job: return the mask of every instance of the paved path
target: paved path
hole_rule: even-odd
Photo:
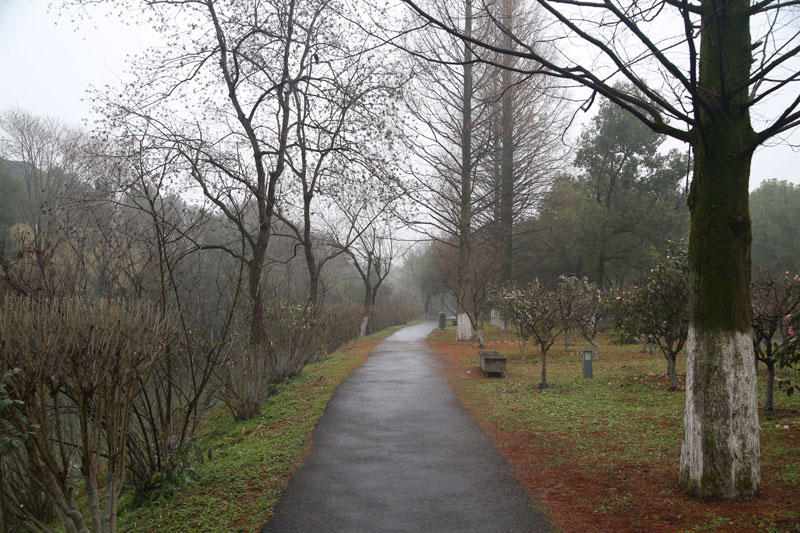
[[[343,531],[486,532],[549,531],[546,518],[536,509],[491,440],[467,414],[438,368],[437,356],[423,342],[437,324],[427,323],[405,328],[384,340],[372,353],[366,362],[341,384],[328,405],[313,434],[313,448],[290,482],[264,532],[292,531],[301,532]]]

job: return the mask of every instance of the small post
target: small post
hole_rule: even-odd
[[[439,327],[441,330],[445,329],[446,325],[446,315],[444,312],[440,312],[439,315]]]
[[[593,378],[593,371],[592,367],[593,361],[593,350],[583,350],[583,378]]]

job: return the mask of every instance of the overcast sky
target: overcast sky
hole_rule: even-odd
[[[46,0],[0,0],[0,110],[18,106],[34,113],[52,116],[77,125],[91,119],[91,108],[84,99],[86,91],[92,85],[119,84],[125,75],[128,55],[142,50],[154,39],[152,34],[134,26],[126,26],[113,17],[98,16],[91,20],[84,20],[79,26],[67,16],[61,20],[57,11],[48,12]],[[775,177],[800,184],[800,154],[785,145],[760,148],[754,159],[751,175],[751,189],[756,188],[763,179]]]

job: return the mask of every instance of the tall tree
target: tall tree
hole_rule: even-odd
[[[489,192],[478,188],[480,164],[489,151],[485,126],[488,116],[486,100],[478,97],[488,80],[487,69],[473,65],[471,47],[447,36],[421,33],[413,45],[438,58],[433,62],[415,61],[413,67],[417,73],[412,91],[405,91],[406,103],[411,119],[420,126],[407,139],[410,150],[415,154],[415,166],[409,174],[409,180],[404,189],[417,205],[420,212],[409,221],[431,238],[456,248],[458,254],[451,259],[456,268],[451,272],[459,319],[458,340],[469,340],[472,336],[473,323],[469,315],[475,316],[469,283],[474,233],[489,205]],[[438,7],[445,16],[455,15],[463,29],[474,32],[471,0],[441,3]]]
[[[473,120],[472,116],[473,80],[472,71],[473,67],[471,46],[469,42],[463,41],[463,93],[461,105],[462,113],[461,139],[460,196],[459,231],[458,286],[457,340],[469,340],[472,336],[472,327],[467,310],[469,293],[469,288],[467,284],[467,276],[470,260],[470,236],[472,224],[472,155],[472,140]],[[473,21],[472,12],[472,0],[465,0],[464,7],[464,34],[471,38]]]
[[[708,0],[633,2],[587,2],[580,0],[537,0],[552,21],[553,31],[568,39],[579,39],[584,46],[572,50],[565,44],[555,61],[541,56],[533,47],[509,50],[464,34],[459,27],[437,18],[413,0],[403,1],[427,23],[484,49],[539,61],[537,70],[584,85],[618,103],[653,130],[692,145],[694,174],[688,199],[691,215],[689,258],[691,306],[687,364],[687,389],[680,480],[690,493],[701,497],[730,498],[760,491],[760,448],[749,299],[751,226],[748,208],[748,185],[753,151],[763,142],[800,125],[800,97],[796,88],[800,34],[785,26],[794,0],[734,0],[724,3]],[[766,118],[756,132],[751,121],[751,108],[783,94],[788,102],[777,111],[763,113]],[[626,78],[640,94],[613,86],[614,77]],[[760,34],[751,38],[751,27]]]
[[[514,225],[530,214],[551,181],[554,173],[563,163],[564,148],[562,137],[566,124],[562,119],[566,105],[563,92],[546,76],[529,74],[519,71],[520,58],[499,54],[494,61],[503,68],[493,67],[488,70],[488,82],[478,90],[478,97],[485,100],[490,116],[485,126],[490,150],[482,164],[482,169],[477,188],[487,187],[490,191],[485,193],[492,208],[480,212],[478,225],[491,227],[490,237],[496,249],[495,256],[499,263],[498,279],[507,282],[513,278]],[[518,0],[501,0],[492,4],[490,12],[497,24],[501,24],[506,31],[498,31],[491,20],[479,19],[487,38],[508,49],[515,49],[517,45],[511,34],[523,37],[528,46],[535,46],[544,54],[552,54],[554,50],[546,43],[537,8]]]

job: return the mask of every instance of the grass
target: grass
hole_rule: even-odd
[[[666,362],[657,350],[653,355],[641,352],[638,346],[617,346],[601,340],[600,360],[593,363],[594,379],[582,379],[580,353],[588,344],[573,344],[565,354],[563,337],[551,349],[547,359],[549,388],[539,391],[540,359],[538,348],[529,345],[523,362],[513,336],[487,327],[486,345],[509,358],[508,372],[503,379],[486,378],[477,367],[476,343],[456,343],[454,327],[432,333],[428,343],[444,357],[446,371],[462,402],[491,434],[525,486],[551,513],[556,524],[566,531],[800,531],[800,396],[788,397],[776,390],[776,412],[761,416],[762,496],[723,503],[702,502],[688,497],[677,488],[677,474],[683,430],[682,421],[685,393],[667,391]],[[678,372],[683,373],[684,356],[680,355]],[[764,375],[759,375],[762,405]]]
[[[310,448],[310,436],[325,407],[338,385],[365,360],[370,351],[384,338],[402,326],[398,326],[377,333],[341,349],[319,362],[307,366],[301,375],[280,385],[276,394],[265,403],[258,418],[238,423],[224,410],[218,410],[205,422],[200,432],[199,447],[207,459],[195,466],[188,485],[172,497],[146,506],[132,508],[128,494],[124,497],[118,519],[118,531],[215,532],[254,531],[271,517],[273,509],[292,474]]]

